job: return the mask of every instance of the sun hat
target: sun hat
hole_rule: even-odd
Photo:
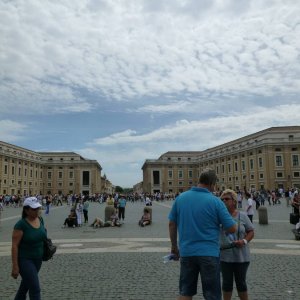
[[[43,205],[41,205],[36,197],[29,197],[25,199],[23,205],[24,206],[28,206],[34,209],[37,208],[41,207]]]

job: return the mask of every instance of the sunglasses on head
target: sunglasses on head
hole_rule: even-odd
[[[231,200],[233,199],[229,197],[225,197],[220,200],[225,201]]]

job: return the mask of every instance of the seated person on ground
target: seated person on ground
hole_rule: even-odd
[[[110,219],[110,220],[104,223],[104,225],[105,227],[112,226],[112,227],[116,226],[120,227],[121,225],[119,221],[118,215],[116,211],[115,211],[111,214]]]
[[[143,227],[147,225],[150,225],[151,223],[151,216],[149,210],[146,208],[144,208],[144,213],[139,222],[139,225]]]
[[[103,227],[104,227],[104,222],[103,220],[99,218],[95,218],[94,222],[89,226],[96,228]]]
[[[77,216],[75,210],[76,209],[71,209],[69,216],[65,219],[65,223],[64,221],[63,227],[67,227],[65,226],[68,225],[68,227],[77,227],[78,225],[77,220]]]

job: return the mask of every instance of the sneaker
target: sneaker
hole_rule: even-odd
[[[74,228],[77,226],[73,225],[73,229]]]
[[[65,228],[67,226],[64,225],[60,228]]]

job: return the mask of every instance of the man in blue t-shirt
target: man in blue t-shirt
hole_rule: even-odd
[[[171,243],[171,253],[175,255],[175,259],[180,259],[181,266],[179,287],[180,295],[180,300],[190,300],[197,292],[198,276],[200,272],[202,285],[203,295],[206,300],[221,300],[220,270],[219,261],[219,237],[221,225],[228,233],[232,233],[236,231],[236,223],[231,216],[223,202],[212,194],[215,188],[217,177],[214,170],[206,170],[200,174],[198,187],[194,187],[178,196],[175,201],[169,215],[169,231]],[[179,235],[179,249],[177,243],[177,230]]]

